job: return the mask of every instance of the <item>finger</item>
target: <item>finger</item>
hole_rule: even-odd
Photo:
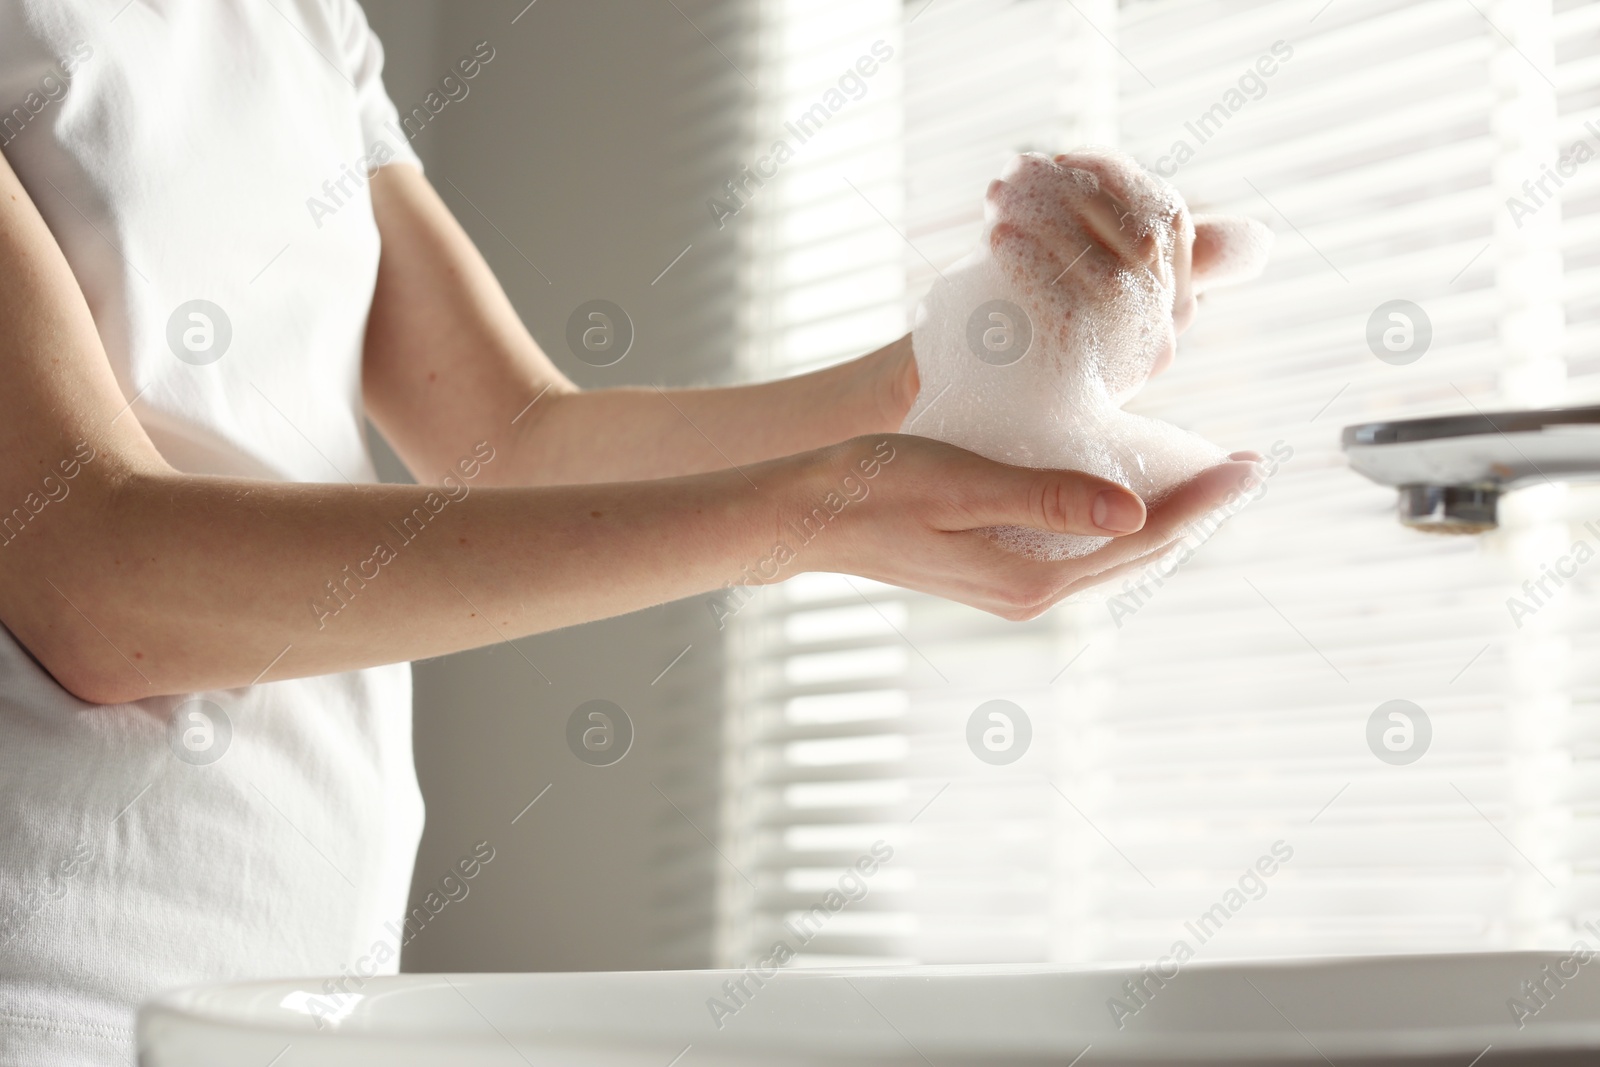
[[[1194,224],[1186,208],[1180,208],[1174,216],[1175,241],[1172,262],[1174,292],[1173,323],[1175,334],[1180,334],[1190,326],[1197,312],[1193,279],[1193,247],[1196,236]]]
[[[1094,239],[1127,266],[1152,270],[1159,264],[1161,248],[1154,233],[1143,232],[1127,203],[1102,189],[1085,201],[1062,200],[1062,210],[1076,215]]]
[[[1179,538],[1169,542],[1150,552],[1101,571],[1074,579],[1061,588],[1049,601],[1052,606],[1076,594],[1095,587],[1115,582],[1131,574],[1143,574],[1156,565],[1170,553],[1175,551],[1183,539]],[[1172,576],[1170,572],[1163,576],[1163,580]]]
[[[1083,563],[1117,560],[1108,566],[1099,566],[1090,572],[1074,578],[1060,588],[1050,599],[1051,606],[1079,592],[1119,579],[1130,573],[1143,572],[1157,564],[1169,553],[1176,551],[1182,542],[1198,533],[1197,523],[1216,510],[1215,506],[1201,506],[1187,518],[1175,525],[1152,517],[1151,528],[1162,530],[1167,535],[1165,540],[1139,547],[1144,549],[1129,557],[1124,550],[1126,542],[1117,542],[1083,559]],[[1232,483],[1236,489],[1246,479],[1237,479]],[[1169,500],[1156,510],[1161,510],[1174,501]],[[1205,535],[1216,532],[1214,524]],[[1218,520],[1216,525],[1226,520],[1230,515]],[[1226,502],[1226,490],[1221,502]]]
[[[1195,234],[1192,255],[1192,274],[1194,288],[1198,291],[1221,285],[1249,280],[1264,271],[1275,237],[1272,230],[1257,220],[1240,216],[1201,215],[1194,218]]]
[[[971,605],[1008,618],[1032,618],[1076,592],[1150,566],[1185,538],[1199,533],[1198,521],[1227,503],[1229,493],[1248,491],[1256,472],[1254,463],[1240,462],[1220,465],[1201,473],[1151,511],[1144,531],[1118,539],[1090,555],[1047,562],[1000,547],[981,533],[960,536],[983,537],[989,544],[978,550],[984,562],[974,568],[970,555],[958,573],[976,580],[961,583],[959,598]],[[995,596],[996,588],[1023,592],[1020,600]]]
[[[1261,483],[1254,462],[1230,461],[1204,471],[1179,488],[1149,511],[1145,526],[1137,533],[1117,539],[1079,562],[1090,564],[1093,573],[1099,573],[1157,551],[1186,534],[1195,524],[1229,502],[1231,493],[1235,501]]]
[[[999,526],[1020,526],[1053,533],[1121,537],[1142,529],[1146,519],[1146,507],[1138,495],[1115,482],[1074,471],[1041,470],[1000,464],[974,457],[979,462],[958,475],[952,487],[952,509],[943,528],[953,531],[982,529]]]
[[[1056,282],[1071,269],[1087,273],[1088,267],[1079,263],[1085,256],[1108,257],[1112,267],[1149,265],[1139,258],[1135,226],[1125,220],[1113,199],[1093,189],[1093,175],[1085,178],[1084,190],[1057,193],[1055,217],[1021,223],[1034,209],[1031,192],[1010,181],[995,178],[986,189],[986,218],[991,224],[991,243],[996,245],[1011,234],[1023,237],[1038,248],[1049,252],[1052,263],[1065,256],[1051,274]]]
[[[1089,219],[1108,246],[1119,250],[1133,266],[1158,267],[1163,249],[1158,235],[1142,225],[1133,210],[1134,204],[1146,200],[1148,192],[1146,176],[1127,161],[1108,155],[1091,151],[1080,151],[1054,156],[1054,162],[1061,166],[1085,172],[1093,176],[1098,186],[1100,197]]]
[[[1165,325],[1164,335],[1161,344],[1152,363],[1147,379],[1163,372],[1174,362],[1177,345],[1177,327],[1173,322]]]
[[[994,224],[990,231],[990,247],[996,254],[1008,254],[1013,261],[1025,265],[1024,272],[1028,277],[1050,275],[1050,285],[1071,285],[1070,276],[1081,276],[1096,271],[1095,263],[1115,269],[1116,263],[1115,254],[1092,239],[1076,249],[1063,245],[1053,245],[1041,240],[1032,232],[1014,223],[1003,221]]]
[[[1077,592],[1150,566],[1178,543],[1179,538],[1172,538],[1132,558],[1106,567],[1109,558],[1104,549],[1086,556],[1054,561],[1041,560],[1002,547],[990,537],[985,537],[997,552],[996,558],[986,560],[982,568],[983,580],[964,584],[959,598],[970,605],[1009,618],[1033,618]],[[995,596],[994,589],[1024,590],[1021,602]]]
[[[1073,246],[1067,256],[1074,261],[1091,247],[1109,256],[1115,266],[1146,269],[1157,272],[1163,269],[1161,237],[1140,224],[1121,185],[1113,182],[1115,168],[1095,162],[1094,169],[1067,166],[1063,170],[1076,176],[1069,182],[1033,173],[1042,164],[1038,156],[1019,156],[1004,174],[989,184],[985,197],[985,219],[999,227],[1031,214],[1043,188],[1049,188],[1057,205],[1054,216],[1029,224],[1049,246]]]
[[[1186,208],[1181,206],[1173,213],[1172,222],[1175,235],[1171,267],[1174,296],[1171,321],[1147,377],[1154,377],[1169,368],[1175,359],[1178,336],[1193,323],[1197,310],[1192,273],[1192,252],[1194,241],[1194,225]]]
[[[1101,191],[1127,205],[1135,201],[1137,190],[1134,183],[1142,181],[1142,175],[1114,157],[1091,151],[1075,151],[1055,156],[1053,160],[1059,166],[1086,172],[1095,178]]]

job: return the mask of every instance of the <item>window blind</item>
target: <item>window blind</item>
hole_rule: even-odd
[[[1153,961],[1183,942],[1207,958],[1563,945],[1596,910],[1597,677],[1595,577],[1584,570],[1520,621],[1508,604],[1581,540],[1598,549],[1594,492],[1546,485],[1507,499],[1500,531],[1477,538],[1432,538],[1399,527],[1392,494],[1346,471],[1336,443],[1343,424],[1479,408],[1594,402],[1600,388],[1600,161],[1571,163],[1600,149],[1600,8],[1576,1],[1336,0],[1326,5],[1204,0],[936,0],[931,4],[806,4],[788,0],[763,7],[762,127],[778,126],[874,39],[896,50],[867,95],[763,188],[745,225],[748,365],[769,376],[867,351],[900,333],[933,277],[977,240],[984,187],[1014,151],[1113,142],[1176,184],[1195,210],[1252,214],[1278,231],[1273,264],[1260,281],[1208,294],[1175,364],[1130,406],[1277,461],[1262,491],[1175,572],[1153,571],[1022,625],[852,577],[813,574],[761,591],[736,620],[722,832],[730,869],[719,904],[721,961],[749,963],[812,916],[800,961]],[[996,767],[967,744],[968,718],[994,699],[1020,707],[1033,732],[1022,758]],[[1420,359],[1395,366],[1368,349],[1368,320],[1395,299],[1419,306],[1431,338]],[[1385,762],[1367,738],[1374,712],[1393,699],[1420,707],[1430,739],[1413,763]],[[838,909],[815,909],[876,840],[894,852]]]

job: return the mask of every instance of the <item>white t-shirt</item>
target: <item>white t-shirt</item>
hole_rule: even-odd
[[[166,460],[181,471],[312,483],[376,480],[363,432],[359,358],[380,252],[363,163],[416,162],[380,81],[382,52],[355,0],[0,0],[0,145],[71,263],[125,396]],[[411,751],[409,666],[403,665],[111,707],[88,706],[69,695],[0,628],[0,1064],[127,1063],[135,1005],[161,988],[244,977],[393,972],[422,816]],[[71,509],[70,491],[14,536],[49,537],[50,509]]]

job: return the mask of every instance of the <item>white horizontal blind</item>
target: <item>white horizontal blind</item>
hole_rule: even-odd
[[[758,40],[761,62],[751,153],[776,158],[780,141],[792,149],[736,219],[747,253],[748,364],[758,376],[797,372],[863,352],[901,333],[904,317],[903,33],[900,0],[761,0]],[[801,579],[756,591],[730,625],[732,713],[728,725],[722,852],[728,857],[718,908],[717,954],[725,964],[757,959],[784,933],[782,923],[805,911],[881,836],[871,823],[905,791],[895,772],[905,743],[899,727],[905,694],[892,686],[907,665],[906,651],[882,637],[878,612],[904,617],[892,592],[862,581]],[[858,908],[833,918],[805,946],[809,963],[883,952],[886,933],[902,914]],[[904,868],[885,870],[875,879],[875,910]],[[888,598],[876,611],[859,597]]]
[[[906,285],[896,228],[903,217],[904,185],[902,164],[903,82],[899,4],[894,0],[762,0],[757,34],[761,71],[750,153],[759,173],[772,173],[734,220],[749,251],[749,360],[759,366],[803,371],[858,352],[863,338],[894,336]]]
[[[1176,175],[1187,196],[1210,209],[1256,213],[1281,234],[1273,270],[1255,286],[1215,294],[1173,377],[1144,398],[1143,409],[1225,441],[1287,442],[1295,451],[1262,499],[1123,629],[1110,670],[1118,679],[1116,744],[1104,761],[1119,783],[1106,799],[1107,820],[1132,854],[1152,855],[1157,885],[1197,875],[1211,893],[1276,834],[1298,850],[1273,891],[1231,920],[1218,955],[1510,947],[1563,942],[1580,905],[1572,828],[1575,780],[1565,731],[1570,638],[1555,611],[1518,630],[1505,608],[1512,586],[1569,543],[1558,491],[1530,490],[1508,508],[1507,528],[1490,537],[1445,544],[1401,529],[1391,518],[1392,495],[1345,472],[1335,446],[1337,426],[1355,421],[1569,400],[1562,370],[1558,205],[1519,228],[1506,210],[1506,195],[1553,153],[1556,68],[1548,4],[1337,3],[1316,18],[1280,5],[1155,2],[1128,5],[1118,42],[1161,88],[1123,76],[1123,143],[1150,165],[1276,41],[1293,50],[1258,99],[1248,99]],[[1429,714],[1435,735],[1427,756],[1408,767],[1388,767],[1367,750],[1362,727],[1380,702],[1413,700]],[[1387,366],[1365,348],[1366,320],[1380,304],[1396,298],[1417,301],[1433,320],[1433,346],[1410,366]],[[1097,955],[1150,954],[1174,910],[1133,896],[1108,913]]]
[[[1564,326],[1561,353],[1568,384],[1560,399],[1568,403],[1600,403],[1600,4],[1578,0],[1558,0],[1552,11],[1555,155],[1577,159],[1576,145],[1585,145],[1591,154],[1562,189],[1559,203],[1548,206],[1561,267],[1561,281],[1549,291],[1558,297]],[[1572,873],[1571,893],[1562,903],[1563,911],[1586,922],[1600,913],[1600,820],[1600,655],[1600,584],[1594,574],[1581,573],[1538,632],[1550,638],[1529,648],[1531,674],[1553,690],[1551,731],[1563,773],[1552,783],[1570,815],[1563,844]],[[1593,487],[1567,491],[1566,512],[1582,521],[1600,514],[1600,502]],[[1557,522],[1555,556],[1570,549],[1573,540],[1581,536],[1591,547],[1600,547],[1600,540],[1589,528]],[[1547,555],[1529,564],[1525,553],[1517,579],[1529,577],[1534,568],[1552,559]]]
[[[945,788],[972,763],[951,722],[991,695],[1027,701],[1048,689],[1038,663],[1066,659],[1067,631],[1051,622],[1018,628],[947,603],[840,576],[809,576],[759,592],[759,600],[737,620],[743,667],[735,680],[725,846],[736,869],[725,882],[722,954],[727,963],[757,958],[779,937],[796,940],[783,926],[818,902],[850,862],[877,839],[891,842],[897,856],[873,876],[869,896],[838,913],[806,947],[805,961],[938,957],[1034,958],[1050,924],[1053,814],[1035,817],[1009,779],[970,783],[960,804],[944,807]],[[916,8],[886,10],[904,91],[876,142],[900,166],[899,183],[872,195],[875,216],[848,236],[886,254],[903,280],[899,294],[882,293],[888,328],[875,321],[845,338],[835,358],[865,351],[897,336],[934,271],[929,261],[946,263],[965,252],[978,236],[982,189],[1010,155],[1022,148],[1109,137],[1114,88],[1096,33],[1063,4],[944,0],[925,23]],[[789,288],[802,286],[772,277],[791,253],[773,234],[789,234],[781,198],[753,229],[752,368],[759,374],[781,373],[811,365],[813,352],[792,350]],[[778,5],[768,32],[804,38],[813,21],[838,32],[839,12]],[[762,76],[784,85],[785,70],[810,66],[800,55],[778,51]],[[854,247],[819,261],[821,270],[850,273]],[[1095,114],[1064,110],[1065,98],[1099,101]],[[865,10],[857,8],[862,39],[879,31]],[[843,159],[837,181],[855,183],[856,161]],[[1052,723],[1041,718],[1041,748],[1048,745]],[[1109,2],[1079,7],[1109,13]],[[997,692],[996,678],[1016,679]]]
[[[1229,523],[1170,581],[1151,580],[1016,626],[952,605],[829,575],[774,588],[739,621],[743,654],[726,840],[760,890],[724,896],[727,960],[759,955],[790,910],[807,908],[866,839],[888,838],[899,851],[866,898],[837,915],[830,953],[933,961],[1152,959],[1183,938],[1209,957],[1559,945],[1596,907],[1594,802],[1597,598],[1583,574],[1518,629],[1505,600],[1587,533],[1574,521],[1600,512],[1583,492],[1541,487],[1511,499],[1502,531],[1478,539],[1433,539],[1398,527],[1391,495],[1345,470],[1337,435],[1344,423],[1468,409],[1583,402],[1600,394],[1600,159],[1578,168],[1550,202],[1518,222],[1506,202],[1579,140],[1600,146],[1600,6],[1591,3],[1338,0],[1329,5],[1205,0],[1074,1],[941,0],[905,9],[903,125],[902,310],[977,237],[983,187],[1013,151],[1111,140],[1172,179],[1198,210],[1250,213],[1279,231],[1273,266],[1256,284],[1210,294],[1174,368],[1133,405],[1235,448],[1277,449],[1281,464],[1261,499]],[[965,747],[966,716],[996,697],[1022,705],[1036,730],[1029,754],[1007,768],[982,765]],[[1402,697],[1423,707],[1434,729],[1428,754],[1408,767],[1384,764],[1366,746],[1366,722],[1379,703]],[[1392,298],[1417,302],[1432,320],[1432,347],[1407,367],[1380,363],[1365,346],[1368,316]],[[1294,855],[1200,947],[1188,926],[1280,840]],[[791,367],[757,323],[757,368]],[[752,291],[753,309],[783,305],[783,284]],[[863,351],[893,334],[852,337]]]
[[[1097,678],[1061,672],[1088,640],[1097,616],[1081,608],[1063,608],[1044,619],[1018,626],[945,601],[909,596],[902,642],[915,650],[917,670],[905,678],[912,725],[906,771],[911,802],[900,812],[903,861],[914,884],[905,904],[910,920],[897,948],[903,956],[930,961],[1044,959],[1059,931],[1073,926],[1089,843],[1070,805],[1083,798],[1063,773],[1084,750],[1071,708],[1096,699]],[[906,147],[910,189],[907,268],[912,281],[908,313],[936,278],[931,264],[945,266],[974,248],[980,236],[984,189],[1014,153],[1115,139],[1115,57],[1095,26],[1115,27],[1114,3],[998,3],[988,0],[942,1],[910,25],[907,42],[908,101]],[[1009,700],[1028,713],[1034,733],[1027,756],[1007,768],[981,765],[967,746],[966,722],[976,707],[990,700]]]

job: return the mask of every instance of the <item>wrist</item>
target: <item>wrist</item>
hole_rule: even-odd
[[[835,441],[870,433],[897,432],[914,402],[919,386],[916,364],[912,353],[911,336],[907,334],[889,344],[860,357],[835,365],[820,373],[827,389],[817,400],[822,410],[832,412],[830,438]]]
[[[868,366],[873,409],[871,424],[866,431],[897,432],[913,405],[920,387],[920,380],[912,344],[912,335],[907,334],[863,358]]]
[[[737,531],[733,556],[725,561],[728,574],[724,585],[749,587],[779,583],[805,571],[827,569],[817,564],[819,549],[814,533],[817,523],[806,524],[805,518],[810,509],[822,501],[839,462],[837,454],[842,446],[829,446],[783,457],[744,470],[760,489],[754,490],[736,473],[726,488],[733,518],[730,528]]]
[[[869,513],[876,510],[876,496],[884,471],[897,457],[897,434],[872,433],[794,457],[767,519],[775,553],[786,560],[777,577],[771,577],[771,568],[760,576],[767,581],[779,581],[803,572],[848,571],[860,545],[861,531]]]

